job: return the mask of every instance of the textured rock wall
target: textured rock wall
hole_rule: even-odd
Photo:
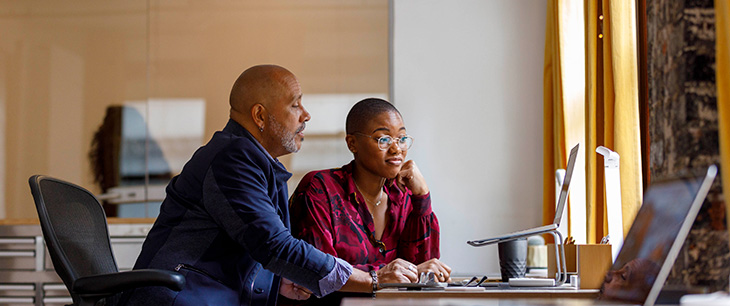
[[[650,167],[652,180],[681,176],[705,168],[711,164],[720,164],[718,137],[718,120],[715,81],[715,30],[713,0],[647,0],[647,50],[650,123]],[[667,284],[677,285],[706,286],[712,291],[727,289],[730,272],[730,255],[728,247],[729,238],[725,220],[725,205],[721,187],[721,178],[717,178],[697,218],[668,279]]]

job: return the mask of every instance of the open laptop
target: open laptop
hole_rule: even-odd
[[[544,306],[561,305],[581,306],[586,305],[637,305],[653,306],[676,259],[691,227],[694,222],[717,173],[717,166],[711,165],[703,176],[655,182],[645,191],[643,203],[628,233],[616,260],[607,274],[598,300],[583,299],[520,301],[514,305],[540,305]],[[499,305],[511,304],[503,299]]]
[[[536,235],[550,232],[558,229],[567,201],[571,179],[579,149],[579,144],[576,144],[570,151],[565,177],[561,189],[553,223],[551,224],[515,232],[495,237],[478,240],[467,241],[468,244],[474,246],[484,246],[492,244]]]
[[[515,305],[528,306],[538,306],[569,305],[573,306],[592,305],[638,305],[650,306],[654,305],[685,240],[717,173],[717,166],[711,165],[704,176],[655,182],[644,193],[643,203],[628,233],[616,260],[609,271],[601,290],[601,294],[598,300],[586,299],[504,299],[498,298],[478,299],[478,305],[493,306]],[[393,305],[393,300],[368,300],[364,303],[358,300],[345,301],[345,306],[364,305]],[[454,306],[477,305],[474,299],[449,299],[448,304]],[[419,305],[442,305],[440,300],[418,299]]]
[[[644,195],[643,203],[628,233],[616,260],[607,275],[601,290],[601,299],[642,304],[646,306],[654,304],[674,263],[717,173],[717,166],[711,165],[704,176],[652,183]]]

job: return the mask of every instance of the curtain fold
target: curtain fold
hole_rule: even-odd
[[[565,158],[562,112],[562,95],[559,59],[560,47],[557,38],[560,28],[558,22],[559,11],[557,0],[548,0],[546,22],[543,84],[544,88],[543,95],[544,102],[543,137],[544,156],[543,161],[543,223],[547,224],[552,223],[555,213],[555,181],[554,171],[565,164],[560,162]],[[546,239],[551,240],[552,236],[547,234]]]
[[[603,158],[594,151],[600,144],[620,154],[621,190],[624,235],[627,233],[641,204],[642,186],[639,113],[638,102],[638,75],[635,2],[625,0],[581,1],[548,1],[548,11],[546,31],[544,98],[545,119],[544,194],[544,221],[553,219],[555,202],[554,171],[558,168],[564,168],[567,148],[578,142],[582,143],[581,157],[576,165],[571,190],[569,213],[570,234],[579,243],[596,243],[607,234],[603,163]]]
[[[563,0],[549,0],[547,5],[545,59],[544,66],[544,153],[543,177],[544,181],[543,218],[546,223],[551,223],[555,213],[555,169],[565,169],[567,162],[567,153],[576,143],[582,143],[571,182],[571,190],[568,207],[568,220],[562,221],[568,224],[569,235],[575,238],[577,243],[586,243],[585,184],[584,158],[585,146],[585,83],[583,3],[579,1]]]
[[[586,170],[587,182],[586,186],[588,223],[588,242],[593,243],[605,236],[607,231],[604,208],[604,182],[602,172],[598,169],[603,167],[603,158],[594,153],[597,146],[605,143],[605,136],[613,136],[604,134],[604,127],[603,86],[598,86],[598,75],[602,75],[602,52],[603,48],[598,46],[603,42],[598,37],[600,31],[599,10],[599,1],[586,1],[585,8],[586,46],[585,44],[586,60],[586,107],[587,135],[586,146],[587,150],[586,163]]]
[[[638,67],[636,13],[636,5],[634,1],[618,0],[603,0],[603,7],[604,16],[603,25],[603,73],[599,78],[603,77],[604,127],[605,136],[603,145],[617,152],[620,156],[621,192],[624,235],[628,232],[641,205],[643,193],[642,178],[640,128],[638,93]]]
[[[726,217],[728,224],[728,228],[730,228],[730,207],[728,199],[730,194],[730,4],[724,0],[715,0],[715,7],[716,31],[716,77],[719,138],[721,165],[721,174],[727,212]]]

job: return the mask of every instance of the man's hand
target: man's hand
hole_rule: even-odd
[[[413,160],[407,160],[403,165],[400,171],[397,175],[395,179],[398,186],[401,190],[405,190],[404,187],[408,187],[414,195],[424,195],[428,193],[429,189],[423,176]]]
[[[417,267],[413,264],[409,262],[399,258],[394,260],[379,270],[377,271],[378,279],[379,283],[407,283],[416,282],[418,279],[417,271]]]
[[[311,292],[306,288],[296,284],[291,281],[287,279],[282,277],[280,287],[279,294],[287,298],[294,300],[306,300],[311,296]]]
[[[451,268],[437,259],[434,258],[429,260],[418,265],[417,267],[419,274],[423,272],[428,272],[430,271],[435,273],[436,279],[440,282],[450,282],[451,280],[450,278]]]

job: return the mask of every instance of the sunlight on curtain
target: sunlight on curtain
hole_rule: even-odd
[[[568,217],[569,233],[578,243],[586,243],[587,233],[586,229],[585,180],[585,69],[583,5],[580,1],[555,0],[548,2],[546,26],[546,44],[544,70],[544,134],[544,197],[543,210],[545,223],[551,223],[554,217],[555,195],[554,174],[555,170],[566,166],[568,150],[577,143],[582,144],[571,183],[571,188]]]
[[[586,164],[587,219],[591,221],[587,226],[589,242],[595,243],[596,236],[605,236],[607,231],[604,211],[602,203],[604,203],[604,177],[598,167],[604,164],[597,162],[604,159],[594,154],[592,148],[596,148],[599,143],[605,143],[605,138],[614,135],[604,133],[604,121],[603,86],[598,86],[598,76],[602,70],[603,65],[598,63],[598,43],[603,41],[598,39],[598,1],[586,1],[585,6],[586,42],[586,104],[587,138],[586,145],[587,149]]]
[[[638,94],[638,83],[636,6],[634,1],[625,1],[605,0],[604,5],[604,11],[609,13],[607,19],[610,26],[603,28],[611,30],[605,34],[606,41],[610,41],[610,49],[604,47],[604,62],[612,65],[604,65],[604,104],[613,103],[613,120],[606,120],[606,130],[613,130],[613,143],[614,149],[621,157],[621,191],[624,233],[628,232],[641,205],[643,193],[642,186],[642,175],[640,129]],[[607,139],[605,146],[611,146]],[[606,117],[612,114],[606,113]]]
[[[603,145],[617,152],[620,156],[622,214],[624,234],[627,233],[641,204],[642,194],[642,184],[639,116],[638,107],[638,84],[636,27],[635,6],[634,2],[604,0],[600,9],[594,1],[587,1],[586,22],[588,32],[586,52],[588,59],[588,97],[587,101],[589,112],[587,118],[589,122],[588,141],[591,150],[588,154],[589,221],[589,237],[593,242],[598,241],[608,233],[605,215],[605,205],[603,171],[598,168],[602,166],[602,158],[593,151],[597,145]],[[600,17],[598,11],[604,13]]]
[[[566,149],[578,142],[583,143],[571,186],[569,222],[571,235],[576,239],[576,243],[597,243],[607,232],[603,180],[602,158],[595,152],[596,146],[603,145],[619,153],[621,157],[621,190],[624,234],[627,232],[641,204],[642,185],[638,104],[638,83],[635,2],[603,0],[603,19],[599,20],[597,2],[592,0],[581,1],[557,0],[548,2],[544,85],[545,97],[544,220],[550,220],[554,215],[554,170],[565,166]]]
[[[730,194],[730,5],[728,1],[720,0],[715,2],[716,32],[716,73],[717,99],[721,162],[721,174],[726,203],[728,228],[730,228],[730,206],[727,199]]]
[[[558,106],[562,104],[560,69],[558,58],[559,47],[556,41],[558,27],[557,22],[558,10],[555,1],[549,0],[547,5],[544,60],[543,91],[544,112],[543,127],[543,149],[544,153],[543,164],[543,224],[550,224],[554,218],[555,206],[554,169],[565,165],[561,161],[565,157],[564,144],[564,137],[562,119],[562,112],[558,111]],[[547,239],[553,239],[548,234]]]

